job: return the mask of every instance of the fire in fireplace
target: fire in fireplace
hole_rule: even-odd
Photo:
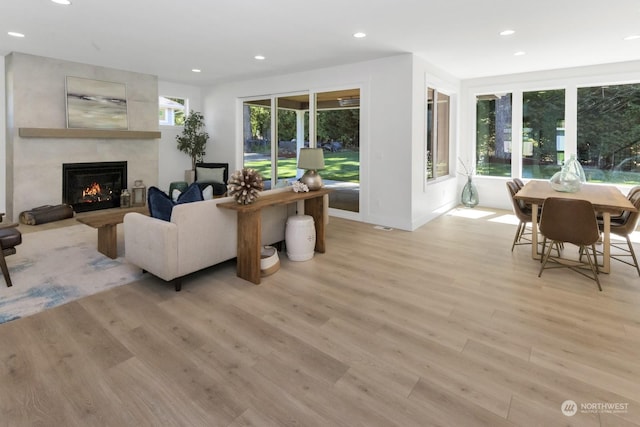
[[[103,162],[63,164],[63,202],[71,205],[76,212],[80,212],[110,208],[120,206],[120,193],[126,187],[127,179],[127,161],[119,162]]]

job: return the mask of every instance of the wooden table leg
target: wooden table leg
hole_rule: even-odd
[[[313,217],[316,233],[315,251],[321,253],[325,253],[326,249],[325,242],[325,233],[324,210],[326,209],[324,201],[324,196],[321,196],[305,200],[305,214]]]
[[[261,212],[257,209],[256,211],[238,212],[237,235],[237,276],[255,284],[260,284],[261,280],[260,262],[261,242]]]
[[[531,221],[532,225],[532,236],[531,240],[532,244],[532,259],[540,259],[541,255],[538,252],[538,214],[537,216],[538,210],[538,204],[532,204],[532,217]]]
[[[611,253],[610,244],[610,224],[611,214],[608,212],[603,212],[603,264],[599,271],[603,273],[610,273],[610,251]]]
[[[97,250],[101,253],[107,256],[112,259],[117,259],[117,225],[106,225],[98,228],[98,233]]]

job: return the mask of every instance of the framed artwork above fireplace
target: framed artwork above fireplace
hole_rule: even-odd
[[[66,100],[67,128],[101,129],[122,130],[128,130],[126,84],[76,77],[66,76]]]

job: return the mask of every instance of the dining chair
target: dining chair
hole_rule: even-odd
[[[517,185],[514,181],[507,181],[506,184],[507,188],[512,204],[514,213],[519,221],[513,241],[511,249],[512,252],[516,245],[520,245],[531,244],[530,234],[526,230],[527,224],[531,222],[532,215],[531,206],[526,204],[522,201],[515,198],[515,196],[519,189]]]
[[[627,194],[627,200],[632,201],[633,198],[636,192],[640,192],[640,185],[631,188]],[[622,220],[622,218],[624,214],[624,212],[621,213],[616,215],[610,215],[611,221],[617,221]],[[599,222],[604,220],[603,214],[601,213],[597,213],[597,218]]]
[[[16,247],[22,243],[22,239],[21,232],[15,228],[19,225],[16,223],[11,224],[0,224],[0,268],[2,271],[7,287],[11,287],[12,283],[5,257],[16,253],[15,245]],[[2,222],[2,218],[5,214],[0,212],[0,222]]]
[[[540,222],[540,231],[544,238],[543,248],[546,247],[538,277],[540,277],[545,268],[568,268],[593,280],[598,284],[598,289],[602,291],[598,276],[599,272],[596,257],[595,243],[599,240],[600,232],[593,206],[590,201],[552,197],[544,200]],[[572,243],[580,248],[580,260],[576,261],[564,259],[560,257],[551,257],[551,252],[553,245],[560,251],[560,243]],[[594,277],[592,277],[584,272],[584,267],[589,267]],[[581,261],[584,254],[587,258],[588,264]],[[549,260],[556,263],[552,266],[546,266]],[[550,245],[546,246],[547,240],[551,240]]]
[[[611,241],[609,245],[622,253],[611,253],[610,258],[626,264],[635,267],[640,276],[640,269],[634,249],[631,241],[630,236],[635,230],[640,219],[640,212],[623,211],[619,216],[611,217],[610,233],[625,238],[626,242],[626,247],[621,243]],[[635,186],[629,192],[627,197],[634,207],[640,211],[640,186]],[[598,225],[601,232],[604,227],[604,221],[599,219]],[[633,262],[628,261],[630,256]]]
[[[518,189],[518,190],[524,187],[525,184],[524,183],[520,178],[513,178],[512,180],[516,185]]]

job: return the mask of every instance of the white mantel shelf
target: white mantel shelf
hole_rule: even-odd
[[[18,135],[23,138],[86,138],[109,139],[159,139],[162,133],[158,131],[140,131],[118,130],[96,129],[78,129],[56,128],[18,128]]]

